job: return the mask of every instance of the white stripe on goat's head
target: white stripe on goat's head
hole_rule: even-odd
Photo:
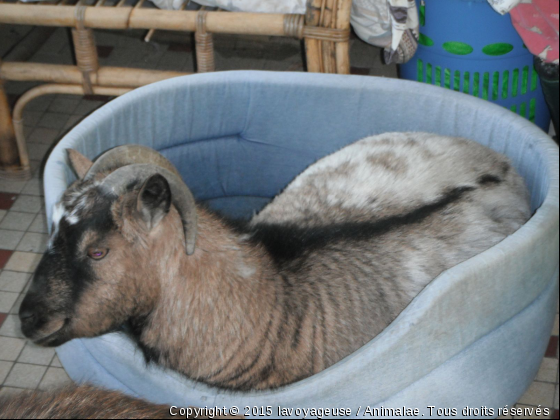
[[[77,336],[95,336],[117,328],[131,316],[141,315],[157,294],[158,283],[153,281],[161,264],[153,264],[179,252],[191,255],[194,251],[197,222],[194,198],[170,162],[153,150],[139,146],[127,146],[110,150],[93,163],[76,151],[69,151],[69,160],[80,179],[68,188],[53,210],[52,231],[48,249],[38,267],[30,289],[21,305],[20,314],[24,335],[39,344],[57,346]],[[152,293],[130,293],[151,280]]]
[[[48,249],[52,249],[53,246],[59,233],[59,228],[61,223],[66,223],[70,225],[75,225],[95,207],[97,199],[95,188],[97,184],[91,181],[84,181],[73,184],[66,192],[58,203],[53,207],[51,232]]]

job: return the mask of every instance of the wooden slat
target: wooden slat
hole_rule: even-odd
[[[196,21],[197,11],[181,11],[150,9],[141,8],[135,9],[128,6],[118,8],[88,7],[85,16],[85,26],[89,28],[118,29],[150,29],[173,30],[193,32],[196,30]],[[208,32],[217,33],[240,34],[279,36],[284,36],[284,14],[276,14],[244,13],[239,12],[223,13],[210,12],[207,21]],[[0,4],[0,23],[48,26],[60,26],[73,27],[75,23],[75,6],[64,5],[54,8],[49,6],[33,5]]]
[[[306,60],[307,68],[308,72],[322,72],[323,67],[322,63],[321,42],[315,39],[311,39],[305,38]],[[307,0],[306,25],[315,26],[319,26],[321,15],[321,11],[323,0]]]
[[[335,50],[336,48],[336,72],[339,74],[350,74],[350,60],[349,41],[343,42],[336,43]],[[352,0],[338,0],[336,20],[336,29],[350,30],[350,19],[352,3]]]
[[[49,83],[61,83],[82,85],[82,74],[78,67],[70,65],[43,64],[37,63],[4,62],[0,67],[0,79],[18,81],[43,81]],[[188,74],[180,72],[148,70],[130,68],[110,67],[101,67],[96,73],[92,74],[91,79],[93,85],[112,87],[137,87],[163,80]]]
[[[327,41],[322,41],[322,50],[323,72],[328,73],[336,73],[336,65],[335,46],[333,42]],[[331,28],[335,27],[336,13],[335,7],[337,2],[336,0],[326,0],[325,5],[321,19],[321,26],[325,28]]]

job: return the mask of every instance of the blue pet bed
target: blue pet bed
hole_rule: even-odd
[[[208,387],[152,365],[146,366],[141,352],[122,334],[109,334],[98,338],[73,340],[57,350],[65,369],[76,382],[88,381],[157,402],[181,406],[236,407],[271,406],[277,415],[277,407],[328,408],[351,408],[354,417],[359,407],[410,407],[419,409],[419,415],[429,417],[429,407],[458,409],[459,418],[464,407],[501,407],[514,404],[531,383],[539,367],[549,339],[556,308],[558,290],[559,234],[558,147],[537,127],[509,111],[470,96],[414,82],[368,77],[289,73],[233,72],[189,76],[168,80],[138,89],[113,101],[84,120],[59,143],[50,156],[45,170],[45,193],[47,213],[50,221],[52,207],[74,177],[66,162],[65,148],[74,148],[91,158],[116,145],[132,143],[150,146],[162,152],[177,168],[197,198],[234,217],[250,217],[312,162],[362,137],[390,131],[425,131],[471,138],[509,156],[529,186],[534,217],[522,228],[497,246],[443,273],[422,291],[389,327],[367,345],[325,371],[280,390],[254,393],[234,393]]]

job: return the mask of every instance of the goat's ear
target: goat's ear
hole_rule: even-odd
[[[137,209],[139,217],[144,223],[147,229],[150,230],[157,226],[158,224],[169,211],[171,203],[171,190],[168,182],[162,175],[156,174],[146,180],[141,189],[137,198]]]
[[[83,179],[93,164],[93,162],[83,155],[77,151],[73,149],[66,149],[71,166],[74,171],[79,179]]]

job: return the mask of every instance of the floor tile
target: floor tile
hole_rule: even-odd
[[[81,96],[74,96],[70,98],[66,97],[59,97],[54,100],[49,107],[49,112],[61,113],[64,114],[73,114],[75,108],[77,107],[81,100]]]
[[[13,362],[0,361],[0,386],[4,381],[7,377],[13,365]]]
[[[156,68],[159,70],[170,71],[180,71],[192,56],[185,54],[177,52],[165,52],[159,61]]]
[[[0,249],[0,269],[3,269],[11,257],[11,256],[13,253],[13,251],[6,250]]]
[[[57,367],[61,368],[63,367],[62,364],[59,359],[56,353],[51,364],[52,367]]]
[[[557,314],[556,316],[554,325],[552,333],[553,336],[558,336],[559,334],[559,315]]]
[[[17,361],[19,363],[35,364],[40,365],[49,366],[54,357],[55,353],[54,348],[47,348],[38,346],[28,341],[24,348]]]
[[[22,302],[25,297],[25,293],[20,293],[13,306],[9,313],[12,315],[18,315],[20,307]],[[16,318],[18,321],[19,322],[19,318]],[[5,321],[8,322],[8,319]]]
[[[35,143],[29,143],[28,146],[28,151],[29,157],[30,159],[39,160],[43,160],[50,153],[52,146],[50,145]]]
[[[8,316],[8,314],[6,313],[0,313],[0,329]]]
[[[11,309],[16,301],[19,295],[18,293],[6,292],[2,291],[1,293],[0,291],[0,313],[9,313]]]
[[[4,386],[0,388],[0,397],[10,396],[13,395],[18,394],[22,392],[25,392],[25,390],[20,388],[4,387]]]
[[[26,105],[25,109],[30,111],[43,112],[47,109],[53,100],[53,95],[44,95],[38,97],[34,99]]]
[[[42,197],[43,195],[44,197],[44,192],[43,181],[39,179],[30,179],[32,180],[28,181],[26,185],[22,191],[22,194]]]
[[[37,82],[21,82],[13,83],[7,82],[4,87],[6,92],[10,94],[14,94],[21,95],[26,92],[30,89],[39,85],[41,83]]]
[[[0,223],[4,217],[7,213],[7,211],[5,210],[0,210]]]
[[[533,382],[523,396],[519,399],[519,403],[522,404],[537,406],[540,405],[544,407],[552,407],[554,400],[555,386],[556,385],[542,382]]]
[[[32,223],[28,229],[29,232],[40,233],[46,233],[48,232],[47,225],[47,221],[45,213],[42,211],[37,215]]]
[[[26,108],[23,113],[23,121],[24,125],[31,127],[35,127],[42,118],[45,113],[44,111],[33,111],[29,110],[26,106]]]
[[[557,411],[559,408],[559,392],[560,392],[558,383],[556,384],[555,397],[554,406],[553,406]]]
[[[19,212],[9,211],[0,223],[0,229],[15,230],[22,231],[26,231],[29,227],[35,218],[35,215],[31,213],[27,213]]]
[[[31,253],[27,252],[15,251],[8,262],[5,267],[6,270],[21,272],[33,273],[34,272],[42,257],[42,254]]]
[[[70,38],[69,33],[65,29],[67,28],[57,28],[41,48],[41,51],[49,51],[55,54],[60,53],[64,46],[69,43]],[[48,95],[52,98],[53,95]]]
[[[188,53],[192,52],[192,46],[189,44],[175,43],[171,43],[168,47],[167,51]]]
[[[24,232],[20,231],[8,230],[4,230],[0,229],[0,249],[12,250],[16,249],[24,234]]]
[[[0,328],[0,337],[8,337],[21,339],[25,338],[21,330],[21,323],[17,314],[10,313],[7,316],[3,324]]]
[[[20,212],[31,213],[35,214],[41,211],[43,204],[43,200],[40,196],[22,195],[17,198],[12,207],[10,211]]]
[[[554,358],[555,356],[557,359],[558,341],[558,336],[553,336],[552,338],[551,336],[545,355],[545,357],[550,357]]]
[[[0,193],[0,210],[9,210],[12,206],[14,203],[18,195],[14,194],[4,193]]]
[[[13,367],[10,373],[4,383],[5,386],[29,389],[36,389],[40,383],[48,367],[42,366],[16,363]]]
[[[68,120],[64,128],[63,127],[63,132],[67,132],[80,122],[84,117],[83,115],[71,115]]]
[[[102,101],[99,101],[83,99],[74,111],[74,114],[81,115],[86,115],[92,112],[103,105],[106,102]]]
[[[40,127],[36,127],[26,139],[28,143],[36,143],[50,145],[52,144],[60,138],[60,129],[56,129]]]
[[[24,138],[27,139],[29,135],[33,132],[34,128],[35,127],[31,127],[24,125],[23,129],[24,131]]]
[[[557,359],[553,358],[544,358],[541,364],[540,368],[536,377],[536,380],[544,382],[548,382],[555,383],[556,381],[558,370],[558,366],[559,364]]]
[[[69,377],[65,370],[62,368],[49,367],[40,384],[38,389],[44,391],[70,384],[73,382]]]
[[[30,160],[30,164],[32,175],[32,179],[42,179],[43,171],[43,164],[41,160]]]
[[[16,338],[6,337],[0,337],[0,360],[4,361],[8,361],[15,362],[19,356],[25,344],[25,340]]]
[[[22,292],[20,293],[24,294],[28,294],[27,293],[31,286],[34,274],[35,273],[27,273],[30,275],[30,279],[29,281]],[[17,304],[17,301],[16,302]]]
[[[122,37],[122,36],[115,32],[109,31],[96,31],[95,38],[97,42],[98,45],[106,45],[113,46],[117,45]]]
[[[0,179],[0,193],[12,193],[19,194],[25,186],[26,185],[26,181],[14,181],[10,180]]]
[[[38,127],[55,129],[59,130],[63,128],[66,123],[68,119],[68,114],[51,112],[46,112],[39,121],[36,125]]]
[[[15,272],[4,270],[0,275],[0,291],[4,291],[17,293],[21,293],[24,289],[28,282],[32,274],[27,273]]]
[[[48,235],[40,233],[35,233],[27,232],[23,237],[17,247],[17,250],[27,252],[44,253],[47,249]]]

